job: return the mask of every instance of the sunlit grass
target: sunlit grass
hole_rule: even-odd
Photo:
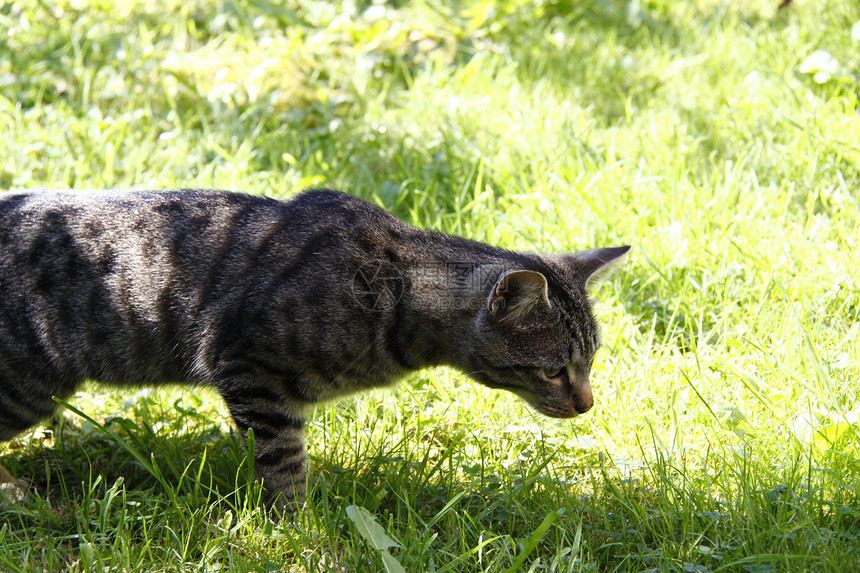
[[[596,409],[572,422],[540,418],[511,396],[491,392],[444,368],[418,373],[394,391],[347,399],[317,410],[307,430],[312,469],[307,507],[291,521],[273,522],[260,508],[243,449],[218,396],[198,389],[112,394],[90,387],[71,403],[91,420],[73,412],[4,446],[3,466],[34,484],[26,503],[0,508],[0,570],[382,571],[384,552],[372,548],[345,510],[363,506],[398,545],[385,549],[408,571],[503,571],[521,558],[523,571],[850,571],[860,566],[860,365],[860,294],[857,253],[860,237],[860,6],[851,1],[799,2],[780,12],[776,2],[589,2],[347,3],[240,0],[203,2],[19,2],[0,7],[0,187],[220,187],[284,197],[309,186],[339,187],[383,205],[407,221],[516,249],[560,252],[600,245],[633,244],[628,262],[594,291],[605,340],[593,371]]]

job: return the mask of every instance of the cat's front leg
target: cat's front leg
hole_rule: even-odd
[[[254,383],[233,379],[219,384],[219,389],[243,438],[247,439],[248,429],[253,430],[254,442],[254,462],[257,475],[263,482],[265,502],[281,512],[294,512],[305,500],[307,461],[304,444],[304,419],[302,406],[286,399],[273,389],[278,386],[262,384],[260,379],[255,379]]]

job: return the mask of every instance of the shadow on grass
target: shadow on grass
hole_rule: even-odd
[[[107,433],[73,427],[40,431],[49,437],[54,432],[53,445],[44,445],[33,439],[28,447],[0,457],[0,464],[30,484],[29,497],[16,506],[0,507],[0,512],[19,515],[19,527],[54,526],[58,535],[70,534],[86,516],[86,510],[121,491],[122,500],[138,507],[152,504],[151,510],[140,509],[145,515],[166,508],[193,513],[205,506],[220,506],[221,512],[258,506],[259,484],[248,475],[244,448],[236,433],[217,430],[173,432],[161,437],[145,423],[134,423],[127,419],[115,419],[104,426]],[[402,443],[391,448],[377,447],[375,451],[347,463],[334,451],[311,457],[308,488],[309,508],[330,517],[355,504],[374,512],[397,514],[405,524],[416,515],[430,522],[443,511],[463,512],[489,530],[514,532],[543,517],[547,508],[570,503],[571,486],[541,472],[553,458],[538,459],[506,469],[485,467],[475,461],[462,459],[450,449],[433,458],[424,446],[414,450]],[[122,443],[129,443],[151,463],[148,469]]]
[[[186,548],[185,561],[201,560],[218,533],[244,522],[250,538],[271,536],[267,543],[282,544],[275,533],[318,539],[321,547],[349,546],[348,555],[360,559],[364,545],[351,531],[345,509],[353,504],[366,508],[404,547],[401,557],[405,566],[427,564],[421,551],[433,551],[439,564],[463,559],[464,567],[474,566],[472,549],[492,540],[485,550],[508,551],[513,541],[527,537],[550,512],[562,512],[543,542],[552,556],[571,544],[575,531],[583,531],[584,557],[601,568],[649,567],[666,568],[682,562],[716,569],[736,560],[740,567],[759,552],[764,566],[803,562],[814,564],[824,557],[857,561],[851,541],[860,537],[860,513],[849,499],[824,498],[816,485],[810,490],[800,474],[785,483],[774,483],[770,468],[751,468],[732,479],[738,491],[714,491],[711,478],[658,459],[639,475],[625,478],[595,452],[560,473],[552,465],[555,454],[549,448],[504,467],[460,457],[466,434],[450,436],[451,443],[437,451],[416,438],[390,446],[380,445],[350,460],[348,452],[325,451],[312,457],[308,504],[285,523],[266,526],[256,508],[259,485],[248,488],[244,449],[234,432],[207,429],[170,432],[162,437],[145,425],[125,422],[107,424],[108,435],[67,428],[53,448],[33,444],[27,451],[0,460],[18,476],[32,480],[34,496],[19,505],[0,508],[7,536],[44,542],[75,559],[92,544],[103,544],[105,552],[117,543],[152,544],[169,554],[177,542]],[[120,437],[150,455],[162,478],[157,477],[119,444]],[[295,549],[280,547],[313,569],[316,558]],[[781,547],[786,556],[771,555],[774,546]],[[726,459],[726,469],[737,464]]]

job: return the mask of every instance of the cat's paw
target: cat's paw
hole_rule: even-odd
[[[24,480],[17,480],[4,468],[0,465],[0,505],[7,505],[20,503],[26,499],[29,488],[29,484]]]
[[[14,482],[9,482],[0,484],[0,505],[18,504],[22,502],[26,499],[29,486],[24,480],[19,480]]]
[[[276,520],[288,521],[293,519],[298,512],[303,508],[305,501],[305,497],[303,493],[297,497],[293,491],[293,495],[289,495],[281,493],[268,499],[265,504],[268,509],[271,516]]]

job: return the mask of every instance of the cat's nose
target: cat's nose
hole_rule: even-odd
[[[594,400],[589,379],[587,375],[583,376],[581,375],[574,378],[573,389],[573,399],[574,405],[578,413],[582,414],[590,410],[593,406]]]
[[[581,414],[585,413],[592,408],[594,403],[593,398],[590,397],[588,401],[579,402],[578,400],[576,403],[576,407],[577,411]]]

